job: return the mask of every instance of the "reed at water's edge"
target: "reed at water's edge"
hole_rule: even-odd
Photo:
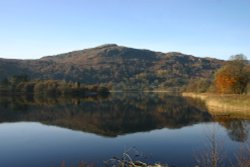
[[[228,115],[237,117],[238,116],[242,117],[243,116],[249,118],[250,118],[250,95],[224,95],[208,93],[182,93],[182,96],[187,97],[198,98],[205,101],[207,107],[209,112],[212,114],[217,115]]]

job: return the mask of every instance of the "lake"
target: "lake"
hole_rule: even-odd
[[[236,154],[246,147],[249,140],[249,129],[250,123],[248,120],[232,118],[224,116],[212,116],[207,110],[205,103],[199,100],[190,98],[185,98],[174,94],[162,93],[113,93],[107,97],[71,98],[46,98],[46,99],[35,97],[0,97],[0,167],[59,167],[63,164],[66,166],[77,166],[80,162],[97,166],[103,166],[104,162],[111,163],[109,160],[114,157],[122,158],[123,153],[127,153],[132,159],[136,159],[148,163],[160,163],[175,166],[187,167],[196,165],[214,149],[218,152],[224,164],[236,163]],[[210,148],[214,143],[217,148]]]

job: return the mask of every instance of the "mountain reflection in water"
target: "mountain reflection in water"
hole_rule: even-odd
[[[197,105],[197,101],[190,99],[186,99],[182,97],[168,94],[142,93],[116,93],[104,98],[99,97],[79,99],[75,98],[52,98],[45,99],[33,97],[16,97],[0,98],[0,122],[17,122],[24,121],[39,122],[50,125],[56,125],[62,127],[94,133],[105,136],[111,136],[109,137],[130,133],[146,131],[163,128],[179,128],[201,122],[207,122],[212,120],[211,115],[206,110],[205,104],[201,102]]]
[[[99,164],[111,157],[121,153],[125,147],[137,146],[146,153],[153,155],[153,160],[178,166],[193,166],[197,164],[193,158],[194,149],[203,151],[207,141],[207,129],[216,127],[218,130],[218,139],[224,141],[226,150],[228,157],[235,157],[235,153],[242,143],[247,143],[249,138],[249,130],[250,122],[247,120],[234,118],[226,116],[215,116],[210,114],[204,102],[200,100],[164,93],[113,93],[107,97],[71,98],[73,97],[57,98],[42,98],[29,96],[27,97],[0,97],[0,122],[1,140],[0,145],[2,149],[0,152],[5,157],[0,158],[0,166],[20,166],[20,164],[12,164],[19,159],[18,163],[28,164],[33,163],[29,166],[50,166],[49,160],[56,164],[60,164],[63,160],[76,163],[82,160]],[[47,162],[40,163],[40,156],[46,156]],[[28,153],[26,157],[20,158],[20,151]],[[30,156],[34,156],[34,160],[30,160]],[[45,125],[38,124],[33,122],[39,122]],[[58,127],[46,126],[53,125]]]
[[[113,137],[120,135],[137,132],[149,131],[156,129],[167,128],[172,129],[179,128],[195,124],[205,122],[217,121],[228,130],[229,137],[236,141],[246,141],[248,134],[248,121],[219,117],[214,119],[209,113],[204,102],[198,99],[186,98],[180,96],[163,93],[114,93],[107,97],[93,97],[78,99],[80,98],[52,98],[24,97],[0,97],[0,122],[18,122],[22,121],[35,122],[39,122],[50,125],[54,125],[80,131],[93,133],[104,136]]]

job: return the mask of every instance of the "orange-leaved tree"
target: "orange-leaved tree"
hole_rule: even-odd
[[[216,74],[215,79],[215,84],[217,92],[222,93],[228,93],[241,94],[246,93],[247,89],[247,85],[250,79],[249,63],[244,55],[240,54],[238,55],[232,56],[230,60],[227,62],[225,64],[222,68],[220,68]]]

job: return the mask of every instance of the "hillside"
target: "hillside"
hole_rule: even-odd
[[[104,45],[94,48],[76,51],[58,55],[45,57],[35,60],[16,60],[0,59],[0,79],[9,78],[14,75],[27,75],[32,79],[52,79],[79,82],[86,84],[103,84],[112,86],[115,89],[152,89],[161,88],[180,87],[186,84],[192,78],[210,78],[214,73],[223,63],[223,61],[210,58],[200,58],[176,52],[164,53],[156,52],[148,50],[135,49],[119,46],[115,44],[110,44],[108,45]]]

